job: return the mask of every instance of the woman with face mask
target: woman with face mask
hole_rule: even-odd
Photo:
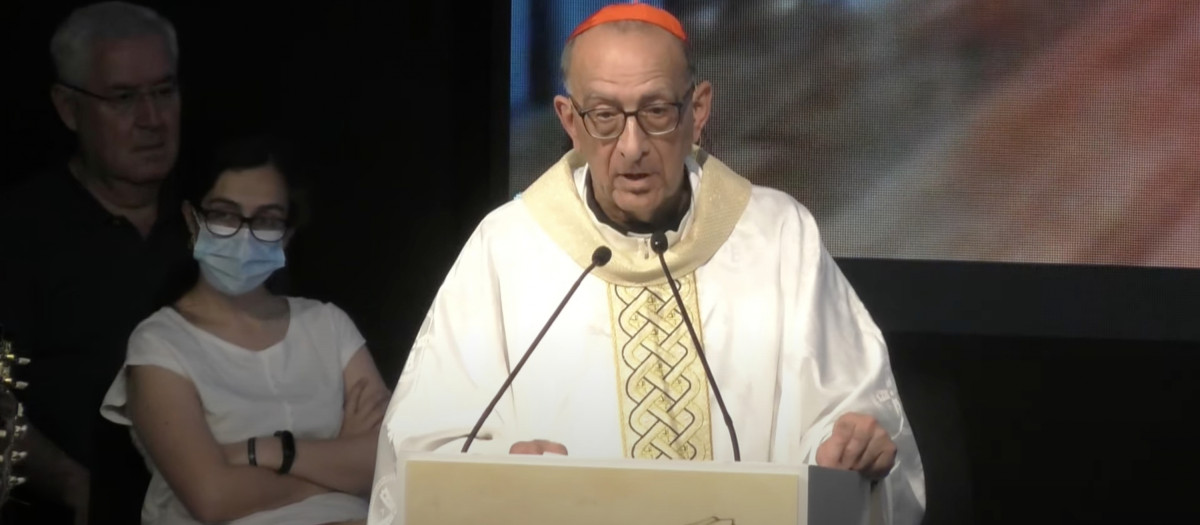
[[[285,249],[293,234],[297,211],[279,148],[264,138],[238,140],[221,151],[213,168],[191,182],[182,211],[193,236],[193,254],[199,269],[194,285],[175,302],[142,322],[131,336],[125,365],[109,389],[100,412],[109,420],[132,427],[134,439],[153,474],[142,510],[142,523],[319,524],[365,520],[379,427],[390,394],[351,319],[335,305],[314,300],[273,294],[266,286],[269,277],[285,266]]]

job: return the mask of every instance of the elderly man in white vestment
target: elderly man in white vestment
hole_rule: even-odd
[[[880,483],[885,521],[919,524],[926,503],[921,459],[898,394],[882,334],[823,246],[812,214],[787,194],[752,184],[694,145],[710,114],[714,94],[709,82],[697,82],[683,29],[672,15],[641,3],[603,9],[575,30],[564,52],[563,67],[568,95],[555,98],[555,109],[574,147],[516,199],[489,213],[470,237],[434,299],[400,377],[380,437],[370,523],[383,523],[398,495],[389,493],[399,451],[459,452],[479,416],[599,246],[611,247],[612,260],[586,277],[483,426],[469,454],[553,453],[586,458],[631,458],[732,462],[732,444],[713,391],[650,241],[652,232],[667,232],[666,259],[732,418],[743,460],[816,465],[853,470]]]

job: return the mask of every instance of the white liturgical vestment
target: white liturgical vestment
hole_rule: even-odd
[[[458,454],[475,422],[600,245],[611,247],[613,259],[587,276],[482,427],[469,454],[506,454],[514,442],[541,439],[564,444],[570,457],[733,461],[729,434],[648,235],[624,234],[598,221],[587,205],[586,166],[580,154],[571,151],[517,198],[489,214],[469,238],[442,285],[419,332],[396,387],[381,431],[369,524],[388,524],[396,514],[396,454],[401,451],[431,451]],[[677,231],[669,231],[666,258],[736,429],[742,460],[813,465],[818,446],[831,435],[833,422],[848,411],[875,416],[899,447],[895,467],[881,484],[884,520],[897,524],[919,524],[925,507],[924,475],[919,452],[900,401],[882,334],[822,244],[812,214],[784,192],[753,185],[700,148],[687,161],[693,200]]]

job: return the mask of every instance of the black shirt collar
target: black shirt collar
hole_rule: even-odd
[[[69,195],[70,203],[65,209],[78,213],[79,218],[86,221],[107,224],[123,223],[127,219],[109,212],[72,172],[68,164],[64,163],[61,170],[55,170],[53,184],[66,186],[62,194]],[[178,178],[173,174],[165,179],[158,194],[157,217],[152,231],[167,226],[173,226],[182,223],[181,200]]]

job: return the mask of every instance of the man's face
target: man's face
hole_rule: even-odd
[[[76,132],[86,160],[106,176],[135,184],[153,183],[163,180],[172,169],[176,160],[179,143],[180,100],[176,86],[176,70],[164,39],[157,35],[125,39],[103,40],[94,45],[91,66],[85,84],[77,87],[109,100],[104,100],[66,88],[59,88],[70,97],[65,114],[61,107],[60,112],[67,126]]]
[[[708,118],[712,90],[706,82],[690,88],[683,44],[666,31],[651,27],[622,30],[602,25],[582,34],[575,40],[567,82],[571,97],[560,96],[555,99],[556,111],[576,150],[582,153],[589,165],[594,195],[601,208],[612,221],[625,226],[635,222],[656,223],[672,213],[683,184],[685,159]],[[643,110],[644,123],[653,126],[653,119],[663,111],[673,112],[678,110],[678,124],[673,131],[660,134],[649,133],[633,116],[622,117],[621,113]],[[592,118],[593,132],[601,119],[612,123],[625,118],[622,132],[617,137],[598,139],[588,132],[584,118]]]

